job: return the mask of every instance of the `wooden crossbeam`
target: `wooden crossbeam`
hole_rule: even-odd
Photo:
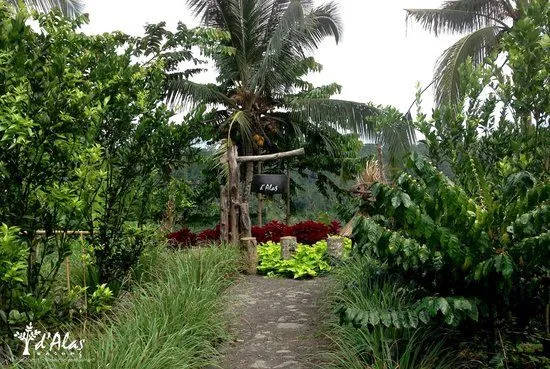
[[[247,156],[237,156],[237,162],[260,162],[295,156],[304,155],[305,153],[304,148],[294,150],[265,155]]]

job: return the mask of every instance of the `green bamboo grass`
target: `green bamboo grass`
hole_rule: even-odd
[[[216,343],[226,337],[222,291],[232,283],[232,277],[236,275],[238,255],[234,248],[224,247],[215,247],[182,252],[165,252],[156,258],[154,268],[144,280],[149,281],[135,287],[130,297],[125,297],[115,305],[110,316],[97,323],[91,325],[93,330],[86,335],[82,359],[52,361],[32,360],[25,363],[23,367],[56,369],[65,368],[94,369],[99,368],[135,369],[200,368],[215,364],[217,356]]]
[[[325,355],[328,362],[324,369],[386,369],[390,368],[411,369],[453,369],[458,367],[449,350],[444,347],[444,340],[437,340],[443,335],[433,327],[424,327],[417,329],[399,329],[382,325],[375,327],[355,327],[330,323],[327,334],[333,343],[333,349]],[[363,310],[382,310],[386,309],[401,310],[410,306],[414,291],[409,291],[397,280],[378,276],[376,272],[383,268],[367,258],[349,259],[334,271],[335,284],[329,298],[333,304],[339,304]]]

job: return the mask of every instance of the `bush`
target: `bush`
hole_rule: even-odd
[[[296,224],[290,227],[291,235],[296,237],[298,242],[303,244],[312,245],[319,241],[326,239],[329,234],[338,234],[340,227],[339,222],[333,221],[329,226],[323,223],[308,220]]]
[[[327,240],[321,240],[312,245],[308,245],[298,244],[296,251],[288,261],[281,258],[281,244],[269,241],[258,246],[259,265],[257,270],[261,273],[271,276],[278,275],[292,277],[296,279],[300,278],[313,277],[331,270],[331,266],[327,254]],[[351,250],[351,240],[346,238],[344,243],[345,255]]]
[[[548,304],[548,271],[550,267],[550,183],[538,181],[526,171],[509,175],[491,197],[469,197],[462,186],[455,183],[418,155],[413,154],[407,164],[408,170],[400,176],[395,187],[376,182],[370,188],[373,201],[365,201],[362,211],[371,217],[360,217],[354,229],[357,252],[367,258],[372,258],[387,264],[387,271],[407,282],[405,288],[416,291],[414,303],[405,309],[391,313],[345,307],[340,310],[342,320],[361,326],[390,325],[396,327],[418,327],[432,321],[455,328],[471,337],[474,328],[478,333],[484,332],[489,352],[497,358],[499,349],[492,344],[498,340],[493,334],[498,328],[505,340],[518,340],[521,335],[539,344],[537,356],[544,357],[544,320],[545,308]],[[529,359],[531,364],[524,363],[519,367],[529,367],[534,361]]]
[[[292,226],[288,226],[281,222],[274,220],[262,226],[253,226],[251,232],[259,244],[270,241],[275,242],[280,242],[280,238],[286,236],[295,236],[298,242],[307,245],[313,245],[319,241],[324,240],[330,235],[338,234],[340,230],[340,223],[337,221],[332,221],[329,225],[319,222],[309,220],[298,223]],[[220,224],[211,229],[204,230],[197,235],[186,227],[183,228],[166,236],[171,247],[188,247],[198,243],[205,244],[219,243],[220,237]]]
[[[175,232],[171,233],[166,236],[168,240],[168,246],[176,248],[189,247],[195,245],[197,240],[197,235],[193,233],[190,229],[185,227]]]
[[[221,231],[221,227],[218,223],[213,229],[209,229],[205,230],[198,234],[197,239],[198,243],[215,243],[220,241]]]
[[[288,236],[292,236],[292,231],[290,227],[278,221],[275,220],[268,223],[263,226],[252,226],[252,236],[255,237],[258,243],[265,243],[269,241],[279,242],[281,237]]]
[[[397,327],[391,324],[355,324],[342,321],[343,325],[331,324],[328,335],[334,342],[332,351],[325,355],[328,362],[327,368],[352,369],[370,368],[375,369],[397,368],[410,369],[453,369],[459,367],[457,360],[452,357],[453,352],[445,348],[441,333],[437,327],[425,326],[421,328]],[[337,307],[343,305],[355,311],[369,311],[384,312],[391,316],[393,313],[409,309],[414,303],[415,292],[405,288],[405,284],[396,278],[387,276],[385,269],[381,263],[366,257],[354,257],[347,260],[334,271],[336,282],[330,295],[330,302]]]

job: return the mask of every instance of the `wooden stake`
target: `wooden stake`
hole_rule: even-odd
[[[228,151],[229,179],[229,197],[230,205],[229,214],[231,238],[231,242],[234,246],[239,244],[239,215],[239,167],[237,161],[237,147],[233,144]]]
[[[255,237],[243,237],[240,241],[240,250],[245,262],[246,268],[246,274],[256,274],[258,261],[257,246],[257,242]]]
[[[290,210],[290,166],[288,162],[287,164],[286,172],[287,180],[287,184],[286,203],[286,226],[290,225],[290,215],[291,217]]]
[[[294,252],[296,251],[297,245],[297,241],[296,237],[290,236],[284,236],[286,237],[281,237],[280,241],[281,245],[281,258],[284,260],[289,260]]]
[[[339,236],[331,236],[327,238],[327,254],[331,257],[337,259],[341,259],[343,255],[343,252],[344,238]]]
[[[82,250],[83,275],[84,300],[84,323],[83,328],[84,332],[86,330],[87,314],[87,310],[88,306],[87,301],[87,289],[86,274],[87,270],[86,253],[86,246],[84,242],[83,234],[81,233],[80,235]]]
[[[260,226],[260,228],[263,224],[263,195],[260,193],[258,193],[257,202],[258,200],[258,226]],[[261,174],[262,172],[262,163],[260,162],[258,162],[258,174]]]

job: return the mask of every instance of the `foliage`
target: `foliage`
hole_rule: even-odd
[[[527,318],[535,316],[537,309],[526,305],[526,295],[531,302],[538,301],[538,308],[542,307],[542,295],[547,257],[548,251],[548,225],[550,189],[548,184],[531,183],[531,188],[522,188],[512,197],[493,199],[493,209],[489,210],[475,199],[469,198],[462,188],[451,181],[417,155],[413,155],[408,162],[409,171],[398,178],[398,187],[394,188],[378,183],[372,186],[372,193],[376,201],[365,205],[365,210],[371,217],[361,219],[355,230],[358,251],[387,261],[391,271],[405,276],[436,299],[427,300],[431,307],[427,312],[442,312],[448,324],[458,324],[465,316],[477,320],[476,306],[480,308],[484,316],[504,317],[510,309]],[[463,316],[454,314],[453,307],[465,313]],[[453,297],[453,302],[444,299]]]
[[[547,261],[550,242],[548,225],[550,152],[548,145],[541,144],[550,138],[548,87],[548,46],[545,42],[549,35],[550,7],[546,1],[519,2],[518,19],[500,40],[499,54],[485,59],[483,67],[474,67],[475,61],[467,61],[460,67],[458,83],[464,100],[455,106],[435,109],[431,122],[420,113],[417,125],[424,137],[428,155],[436,167],[444,171],[452,181],[429,164],[415,158],[409,164],[409,173],[401,177],[396,188],[374,185],[377,203],[365,206],[372,217],[360,226],[373,236],[365,238],[363,244],[375,245],[371,250],[377,258],[388,258],[391,271],[405,277],[421,292],[413,308],[418,309],[427,296],[442,303],[439,316],[468,334],[472,328],[478,329],[477,348],[486,346],[485,361],[495,366],[536,367],[543,359],[539,352],[549,353],[547,315],[549,266]],[[450,297],[459,299],[461,312],[453,311]],[[526,356],[522,345],[538,348]],[[498,340],[505,353],[497,353],[494,343]]]
[[[146,283],[136,286],[135,290],[114,306],[113,312],[86,333],[82,360],[62,360],[46,362],[42,357],[28,362],[31,368],[77,368],[82,369],[104,367],[131,368],[157,367],[176,368],[203,368],[214,364],[220,339],[226,338],[225,327],[223,291],[229,285],[237,272],[238,254],[234,248],[220,247],[181,253],[164,250],[151,269]]]
[[[22,306],[25,295],[25,283],[27,264],[28,250],[18,238],[19,228],[13,227],[9,227],[4,223],[0,228],[0,279],[2,282],[0,285],[0,315],[0,321],[3,332],[9,331],[10,321],[14,316],[13,312],[23,311]]]
[[[197,235],[193,233],[190,229],[185,227],[175,232],[171,233],[166,236],[167,237],[169,246],[176,247],[187,247],[195,245],[197,240]]]
[[[341,224],[337,221],[333,221],[328,225],[321,222],[317,222],[309,220],[301,222],[291,226],[288,226],[278,221],[274,220],[262,226],[252,226],[252,235],[256,238],[258,243],[265,243],[269,241],[279,242],[281,237],[288,236],[296,236],[298,242],[303,244],[312,245],[321,240],[326,239],[328,235],[334,234],[338,234]],[[189,228],[184,227],[177,231],[166,235],[170,246],[177,247],[187,247],[203,243],[219,242],[220,238],[220,226],[218,223],[214,228],[204,230],[197,234],[193,233]]]
[[[461,85],[459,68],[466,60],[471,59],[475,65],[483,65],[485,57],[498,48],[500,38],[512,29],[506,22],[511,20],[515,24],[523,15],[522,2],[516,2],[515,6],[508,0],[487,0],[483,1],[461,0],[445,1],[439,9],[407,9],[407,18],[412,18],[420,23],[423,27],[437,36],[441,33],[468,33],[447,49],[441,55],[436,64],[433,81],[435,85],[435,99],[439,106],[447,105],[459,113],[461,103],[466,94]]]
[[[94,291],[90,297],[89,304],[90,309],[96,314],[102,313],[107,311],[111,309],[112,300],[113,298],[113,294],[111,290],[104,284],[98,285],[96,291]]]
[[[361,255],[387,263],[384,273],[401,277],[407,290],[414,291],[414,300],[403,310],[395,309],[369,310],[343,305],[340,310],[342,320],[363,327],[385,326],[399,328],[418,327],[433,320],[455,327],[483,327],[506,323],[511,331],[515,327],[522,329],[544,325],[541,318],[548,303],[547,288],[550,236],[550,187],[548,182],[539,183],[525,173],[512,174],[502,185],[506,196],[491,198],[491,206],[487,207],[480,198],[470,198],[461,186],[453,182],[415,153],[408,161],[408,171],[400,176],[395,187],[377,183],[371,186],[373,201],[364,201],[362,212],[370,217],[360,217],[354,229],[355,250]],[[530,178],[529,182],[518,182],[522,178]]]
[[[312,245],[319,241],[326,239],[329,234],[333,235],[338,234],[340,228],[340,224],[336,221],[332,221],[329,226],[323,223],[310,221],[306,221],[300,222],[291,226],[291,235],[297,238],[297,242],[303,244]]]
[[[432,121],[428,121],[424,115],[417,117],[417,127],[424,136],[431,160],[440,168],[449,168],[448,173],[457,179],[468,193],[473,196],[490,197],[492,192],[502,191],[498,186],[506,177],[515,172],[528,171],[543,181],[550,172],[550,150],[548,145],[540,145],[550,139],[549,120],[550,107],[548,79],[548,48],[544,41],[549,35],[550,8],[546,1],[533,1],[522,9],[522,17],[502,39],[501,44],[502,55],[486,59],[486,66],[476,68],[468,61],[461,67],[461,89],[466,97],[457,112],[455,108],[441,108],[434,111]]]
[[[389,173],[394,179],[403,166],[404,159],[411,151],[414,144],[416,144],[416,134],[412,123],[408,116],[403,115],[395,108],[391,106],[377,106],[378,114],[368,118],[367,122],[375,131],[374,142],[377,146],[377,159],[388,165],[390,170]],[[380,157],[384,151],[387,155],[387,158]]]
[[[10,283],[15,289],[1,291],[0,301],[10,301],[11,312],[3,314],[1,328],[2,346],[6,336],[11,337],[11,325],[40,320],[51,324],[77,310],[80,298],[96,291],[105,282],[115,295],[125,278],[153,237],[150,229],[144,225],[160,213],[151,204],[157,188],[169,183],[173,168],[192,159],[198,150],[191,147],[197,134],[186,125],[170,122],[171,113],[162,103],[166,64],[192,59],[192,44],[206,39],[205,44],[215,44],[202,32],[181,27],[174,33],[166,31],[163,25],[148,27],[144,38],[134,38],[118,33],[88,36],[78,32],[78,27],[86,21],[84,16],[71,21],[55,13],[31,17],[25,10],[16,11],[2,2],[0,8],[0,83],[0,220],[9,228],[9,263],[2,264],[7,268],[17,267],[18,275],[11,271]],[[56,284],[64,260],[71,255],[71,239],[67,230],[90,231],[88,257],[93,258],[93,263],[87,263],[88,290],[65,290]],[[177,38],[179,53],[164,54]],[[27,255],[23,279],[19,277],[23,255]],[[148,56],[148,62],[138,64],[135,57]]]
[[[221,233],[221,228],[219,224],[212,229],[203,230],[203,231],[199,233],[197,237],[197,241],[200,243],[206,243],[219,242]]]
[[[295,252],[290,259],[284,261],[281,257],[281,244],[270,241],[258,245],[258,252],[259,262],[258,271],[269,276],[279,275],[284,276],[291,276],[296,279],[307,277],[313,277],[331,270],[331,266],[327,257],[327,240],[321,240],[312,245],[308,245],[298,244]],[[346,238],[344,242],[344,249],[349,252],[351,248],[351,240]]]
[[[288,226],[278,221],[272,221],[261,227],[257,226],[252,226],[252,236],[257,238],[258,243],[264,243],[270,241],[279,242],[281,237],[286,236],[293,236],[297,238],[298,243],[312,245],[319,241],[324,240],[330,234],[336,234],[339,232],[340,226],[339,222],[333,221],[328,225],[321,222],[317,222],[310,220],[297,223],[291,226]]]
[[[84,4],[82,0],[25,0],[21,1],[13,0],[6,0],[6,2],[11,4],[16,7],[20,6],[21,3],[28,7],[44,13],[51,11],[52,9],[61,11],[65,16],[74,17],[82,14],[84,8]]]
[[[333,348],[326,355],[329,368],[355,369],[366,368],[457,368],[459,363],[457,359],[453,358],[453,353],[447,346],[443,336],[439,333],[437,327],[427,326],[416,328],[411,326],[387,324],[372,324],[356,322],[352,324],[332,324],[327,335],[334,341]],[[385,266],[372,259],[356,256],[347,260],[334,271],[335,283],[329,296],[331,303],[337,307],[344,305],[355,311],[383,312],[389,314],[388,321],[396,311],[406,311],[412,307],[416,293],[406,288],[403,282],[396,278],[387,276],[384,272]]]
[[[274,220],[262,226],[252,226],[252,236],[255,237],[258,243],[265,243],[269,241],[280,242],[280,238],[286,236],[291,236],[292,232],[291,228],[285,224],[281,222]]]

